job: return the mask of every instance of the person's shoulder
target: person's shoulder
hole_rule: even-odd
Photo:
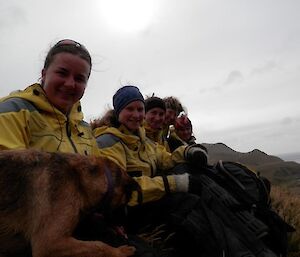
[[[31,85],[27,87],[23,90],[17,90],[13,91],[8,95],[7,96],[0,99],[0,112],[4,113],[5,112],[18,112],[22,110],[27,110],[31,112],[33,111],[37,111],[37,108],[35,104],[35,97],[38,97],[42,92],[41,85],[36,83]]]
[[[36,108],[30,101],[20,97],[15,96],[13,97],[7,98],[0,102],[0,111],[1,113],[10,112],[19,112],[22,110],[34,111],[38,110]]]
[[[103,149],[104,148],[112,147],[113,146],[117,143],[121,142],[121,138],[114,134],[107,132],[109,133],[104,133],[96,137],[96,140],[99,148]]]

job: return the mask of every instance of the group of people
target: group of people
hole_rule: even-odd
[[[196,144],[192,135],[192,126],[179,101],[173,97],[164,99],[154,96],[145,99],[137,87],[130,85],[123,86],[113,95],[113,109],[108,111],[101,119],[93,121],[90,125],[84,121],[80,101],[87,86],[92,67],[91,56],[83,44],[70,39],[63,39],[52,46],[47,54],[41,74],[40,83],[36,83],[22,90],[15,91],[0,100],[0,150],[15,149],[27,149],[31,148],[51,152],[68,152],[89,155],[104,156],[116,163],[138,182],[141,188],[142,196],[142,204],[138,195],[133,195],[128,205],[132,207],[128,219],[128,231],[140,222],[129,217],[137,217],[135,214],[141,211],[140,205],[145,206],[149,203],[158,203],[170,193],[180,192],[185,193],[191,192],[192,185],[190,173],[186,172],[179,174],[171,170],[177,165],[185,163],[193,163],[200,167],[207,164],[207,151],[202,145]],[[168,128],[173,124],[173,130]],[[138,216],[142,223],[143,218]]]
[[[197,175],[207,168],[208,153],[204,146],[197,143],[193,133],[192,123],[179,100],[173,96],[162,98],[153,95],[145,99],[139,88],[133,85],[125,85],[118,89],[112,97],[113,109],[108,110],[103,116],[89,123],[84,121],[80,100],[85,92],[92,69],[92,58],[83,44],[70,39],[62,39],[51,47],[47,54],[41,73],[40,82],[29,86],[23,90],[15,91],[0,100],[0,150],[33,148],[41,151],[73,153],[105,157],[116,164],[134,178],[140,187],[140,192],[134,192],[126,207],[126,211],[117,216],[119,228],[124,227],[126,234],[108,229],[97,218],[83,221],[74,232],[75,236],[92,240],[102,240],[106,238],[108,243],[116,246],[124,244],[124,240],[136,247],[135,257],[166,256],[140,238],[125,235],[138,235],[149,225],[155,226],[166,225],[164,239],[166,239],[175,234],[172,246],[175,250],[174,254],[169,256],[221,256],[213,253],[214,249],[223,251],[224,245],[219,246],[214,235],[206,236],[207,226],[217,226],[221,224],[210,224],[201,197],[201,184]],[[194,230],[195,226],[205,237],[197,238]],[[107,237],[103,237],[103,231],[111,234]],[[187,221],[186,217],[193,220]]]
[[[193,134],[192,124],[179,100],[175,97],[171,96],[162,99],[153,95],[152,97],[148,97],[145,101],[145,128],[147,137],[160,144],[166,147],[168,151],[172,152],[178,147],[182,145],[188,145],[195,144],[196,139]]]

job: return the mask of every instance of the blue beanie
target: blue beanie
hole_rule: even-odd
[[[122,109],[130,103],[137,100],[142,101],[144,104],[144,100],[143,96],[137,87],[129,85],[122,87],[119,89],[117,91],[114,95],[113,98],[113,106],[117,116],[118,116]]]

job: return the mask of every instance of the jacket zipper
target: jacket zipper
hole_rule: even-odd
[[[69,125],[69,119],[67,116],[66,126],[66,130],[67,136],[75,153],[78,153],[78,151],[71,137],[71,129]]]

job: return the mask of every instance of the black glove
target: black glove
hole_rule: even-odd
[[[207,150],[205,147],[200,144],[193,144],[195,145],[191,145],[186,148],[184,154],[185,159],[195,168],[202,168],[207,166],[208,159]]]

